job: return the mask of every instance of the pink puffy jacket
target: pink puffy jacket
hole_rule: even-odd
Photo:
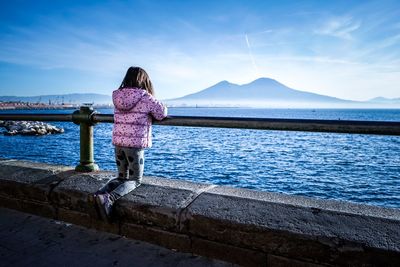
[[[114,123],[112,139],[112,143],[115,145],[125,147],[144,148],[151,147],[152,143],[152,134],[151,130],[152,120],[153,116],[156,120],[161,120],[167,116],[167,108],[162,103],[158,101],[146,91],[139,88],[125,88],[116,90],[113,92],[112,97],[115,109],[114,110]]]

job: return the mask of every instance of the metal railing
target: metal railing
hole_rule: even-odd
[[[154,124],[172,126],[203,127],[234,128],[268,130],[298,131],[319,132],[347,133],[352,134],[367,134],[390,135],[400,136],[400,122],[376,121],[331,120],[295,119],[246,118],[222,117],[172,116],[169,116],[161,121],[154,121]],[[77,171],[88,172],[98,170],[98,166],[94,163],[93,146],[93,126],[97,123],[113,123],[114,119],[112,114],[100,114],[88,106],[83,106],[79,109],[71,114],[0,114],[0,120],[11,120],[18,121],[22,120],[29,121],[50,121],[71,122],[80,125],[80,162],[76,169]]]

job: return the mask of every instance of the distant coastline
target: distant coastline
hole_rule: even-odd
[[[79,109],[80,105],[74,104],[65,103],[57,104],[34,103],[28,102],[0,102],[0,110],[62,110]],[[108,105],[106,104],[102,105],[94,105],[94,108],[112,108],[114,107],[110,104]]]
[[[249,83],[240,85],[226,81],[222,81],[198,92],[172,99],[160,99],[168,108],[231,108],[236,109],[240,108],[285,109],[400,109],[400,98],[393,98],[377,97],[363,101],[350,100],[293,89],[273,79],[267,78],[259,78]],[[113,109],[112,96],[94,93],[74,93],[73,94],[26,96],[0,96],[0,110],[24,110],[47,109],[51,110],[60,109],[77,109],[81,105],[87,103],[97,109]]]
[[[20,102],[0,102],[0,110],[22,110],[43,109],[74,109],[78,106],[75,105],[69,104],[48,104],[40,103]]]

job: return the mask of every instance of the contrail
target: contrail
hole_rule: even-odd
[[[253,55],[250,44],[248,39],[248,35],[246,34],[245,33],[245,37],[247,45],[249,52],[250,57],[255,71],[256,76],[260,75],[259,74],[259,70],[257,66],[254,58]]]

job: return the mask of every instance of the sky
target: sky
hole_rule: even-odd
[[[292,88],[352,100],[365,100],[379,96],[394,98],[400,97],[400,1],[286,1],[226,0],[210,1],[205,0],[113,1],[24,1],[0,1],[0,95],[32,96],[49,94],[92,93],[109,94],[120,85],[127,68],[131,66],[142,66],[149,74],[159,99],[168,99],[183,96],[206,88],[223,80],[243,85],[261,77],[272,78]]]

